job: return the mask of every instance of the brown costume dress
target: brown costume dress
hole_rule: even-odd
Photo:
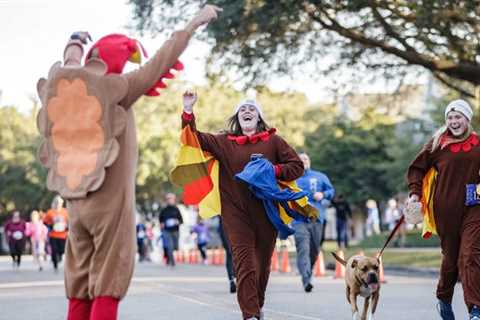
[[[47,79],[41,79],[37,85],[42,104],[37,120],[39,129],[44,139],[39,151],[39,159],[49,170],[47,185],[50,190],[58,192],[66,200],[70,216],[65,265],[65,283],[67,298],[88,299],[103,296],[122,298],[126,293],[133,273],[135,253],[135,177],[137,158],[137,144],[132,104],[148,90],[177,60],[186,47],[191,35],[186,30],[174,33],[149,62],[138,70],[123,75],[115,74],[106,75],[106,66],[101,60],[91,59],[83,66],[67,61],[64,67],[58,62],[51,69]],[[72,39],[67,46],[78,46],[82,48],[81,42]]]
[[[248,189],[247,185],[234,179],[235,174],[240,173],[249,161],[252,154],[260,153],[273,164],[279,165],[278,176],[280,180],[290,181],[299,178],[303,173],[303,164],[293,149],[280,137],[274,133],[265,136],[261,139],[250,140],[245,136],[242,142],[235,137],[224,134],[215,135],[196,131],[194,116],[184,113],[182,117],[183,126],[190,124],[193,130],[197,133],[202,149],[211,153],[220,162],[220,172],[219,183],[222,211],[223,226],[231,245],[238,284],[238,292],[237,297],[244,318],[259,317],[260,311],[264,304],[265,296],[270,270],[271,259],[276,239],[277,232],[268,219],[261,201],[256,198]]]
[[[474,305],[480,306],[480,205],[465,207],[466,190],[465,185],[472,183],[476,184],[480,183],[480,145],[476,134],[472,133],[464,142],[449,145],[443,148],[438,147],[432,154],[431,150],[432,142],[426,145],[409,167],[407,174],[408,185],[411,193],[421,197],[422,191],[422,179],[430,168],[434,167],[438,173],[436,186],[434,192],[434,215],[438,234],[440,238],[443,257],[437,289],[437,297],[444,302],[451,303],[455,285],[459,275],[463,286],[465,302],[469,309]]]

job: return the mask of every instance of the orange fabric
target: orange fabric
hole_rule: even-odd
[[[61,208],[60,210],[51,209],[47,212],[45,217],[44,218],[44,223],[48,226],[50,227],[49,237],[54,238],[62,239],[66,239],[67,237],[67,231],[55,231],[55,225],[60,223],[64,223],[66,228],[68,225],[68,213],[66,209],[65,208]]]
[[[86,83],[82,80],[77,78],[71,82],[66,79],[60,80],[57,87],[57,96],[51,99],[48,103],[47,107],[49,119],[53,124],[51,133],[54,147],[59,155],[57,163],[57,167],[58,173],[66,178],[66,184],[71,190],[75,190],[80,184],[83,177],[88,175],[94,171],[97,165],[98,152],[105,143],[105,138],[103,129],[99,122],[102,116],[102,108],[97,98],[93,96],[88,95]]]

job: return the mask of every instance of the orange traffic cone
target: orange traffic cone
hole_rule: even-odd
[[[179,261],[179,253],[178,251],[174,251],[173,254],[175,263],[177,263],[178,265]]]
[[[336,261],[335,273],[334,278],[337,279],[344,278],[345,276],[345,266],[338,261]],[[337,254],[340,258],[344,259],[344,254],[342,250],[337,250]]]
[[[213,265],[213,251],[212,249],[208,249],[207,252],[207,257],[208,263],[209,265]]]
[[[219,250],[219,257],[220,255],[219,260],[220,264],[223,265],[225,264],[225,250],[221,248]]]
[[[275,248],[272,255],[271,264],[271,271],[275,271],[273,272],[279,271],[279,264],[278,257],[278,253],[276,249],[277,248]]]
[[[220,254],[219,249],[214,249],[213,262],[214,265],[218,265],[222,264],[220,262]]]
[[[384,275],[384,271],[382,257],[377,254],[376,256],[379,260],[380,263],[379,268],[379,279],[380,283],[386,283],[385,277]]]
[[[317,277],[321,277],[325,276],[325,265],[324,260],[323,253],[324,252],[320,251],[315,264],[314,276]]]
[[[193,264],[193,252],[194,251],[190,250],[188,252],[188,262],[189,264]]]
[[[282,261],[281,272],[287,273],[291,272],[291,267],[289,262],[289,258],[288,249],[286,248],[284,248],[282,255]]]
[[[191,249],[193,250],[190,250],[189,263],[192,264],[196,264],[198,263],[197,252],[195,249]]]

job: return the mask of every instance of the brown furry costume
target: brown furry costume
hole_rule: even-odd
[[[107,297],[118,300],[125,296],[133,273],[135,252],[135,176],[137,160],[137,144],[132,104],[150,88],[177,60],[186,47],[191,36],[188,31],[177,31],[169,39],[146,65],[135,71],[125,74],[106,74],[106,65],[99,59],[90,59],[83,67],[79,63],[84,51],[80,40],[72,40],[67,44],[64,67],[59,61],[51,68],[47,79],[40,79],[37,86],[42,105],[37,119],[38,127],[44,139],[39,151],[39,158],[43,165],[49,169],[47,185],[50,190],[57,192],[67,200],[70,222],[66,251],[65,274],[66,293],[70,301],[81,301],[80,305],[70,304],[69,319],[88,319],[89,309],[88,303],[93,301],[94,310],[97,298]],[[82,307],[85,315],[80,316]]]

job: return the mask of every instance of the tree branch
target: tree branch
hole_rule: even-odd
[[[384,29],[387,35],[388,35],[396,40],[408,51],[415,51],[415,49],[408,44],[405,39],[404,39],[396,32],[394,30],[391,25],[387,23],[385,19],[380,13],[377,9],[376,4],[375,6],[375,1],[372,1],[372,11],[374,16],[380,23]]]
[[[441,74],[437,72],[434,72],[433,74],[435,78],[448,87],[453,89],[468,97],[474,98],[476,96],[475,95],[458,86],[454,84],[448,80]]]
[[[444,59],[433,60],[427,56],[415,51],[405,51],[389,45],[382,41],[366,37],[365,35],[353,29],[349,29],[341,25],[333,18],[321,7],[317,7],[316,10],[307,10],[308,15],[326,29],[333,31],[346,38],[368,47],[378,48],[387,53],[392,54],[405,60],[409,63],[422,66],[434,72],[441,72],[449,76],[462,80],[468,81],[475,84],[480,84],[480,67],[469,63],[457,63],[450,60]],[[324,14],[329,23],[323,20],[317,13]]]

